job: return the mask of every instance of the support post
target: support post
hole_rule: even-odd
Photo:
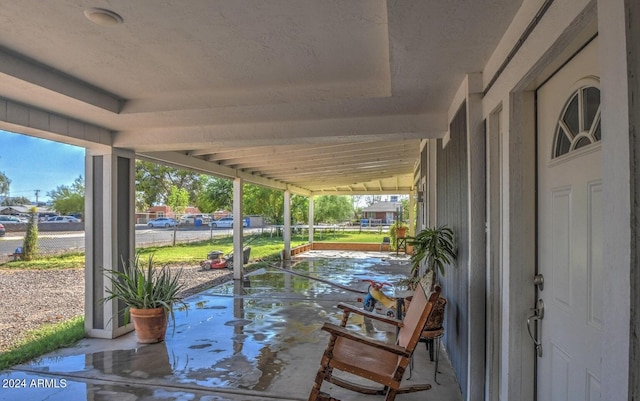
[[[291,250],[291,216],[290,191],[285,189],[284,196],[284,228],[283,233],[284,247],[284,251],[283,260],[287,261],[290,260]]]
[[[311,245],[312,244],[314,240],[314,197],[312,194],[309,198],[308,213],[308,224],[309,228],[308,237],[308,241]]]
[[[416,232],[416,199],[417,194],[415,190],[409,194],[409,229],[408,227],[409,236],[415,236]]]
[[[233,182],[233,264],[233,274],[234,280],[242,280],[243,276],[243,260],[244,256],[243,251],[243,210],[242,206],[243,192],[243,182],[242,178],[235,178]]]
[[[105,278],[103,269],[123,270],[122,261],[128,262],[134,258],[135,250],[135,210],[135,156],[133,152],[113,149],[98,151],[87,149],[85,164],[86,187],[85,192],[85,227],[86,241],[85,264],[85,330],[88,336],[111,339],[132,331],[132,324],[125,324],[123,311],[125,307],[120,301],[114,300],[106,302],[101,301],[108,295],[105,290],[111,288],[111,282]]]

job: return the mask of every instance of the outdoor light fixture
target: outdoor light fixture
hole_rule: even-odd
[[[84,11],[85,17],[90,21],[98,25],[104,26],[108,26],[117,25],[123,22],[123,20],[121,16],[114,12],[106,9],[98,8],[89,8]]]

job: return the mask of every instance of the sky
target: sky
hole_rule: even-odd
[[[24,196],[34,202],[36,201],[35,191],[39,190],[38,201],[49,201],[47,193],[62,185],[70,186],[78,176],[84,176],[84,163],[85,149],[83,148],[0,130],[0,171],[11,180],[9,196],[14,197]]]

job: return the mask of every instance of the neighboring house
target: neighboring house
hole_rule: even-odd
[[[398,217],[399,212],[402,207],[402,202],[394,202],[384,201],[375,203],[362,209],[362,218],[373,222],[378,221],[384,224],[393,224]]]
[[[171,218],[178,219],[177,215],[170,206],[161,205],[159,206],[153,206],[149,208],[144,212],[136,212],[136,223],[143,224],[147,222],[152,219],[163,217],[167,217]],[[185,208],[183,215],[192,214],[201,214],[200,210],[196,207],[190,207]]]
[[[225,210],[218,210],[213,213],[213,219],[216,220],[220,219],[221,218],[230,216],[233,214],[229,211]]]
[[[187,215],[186,214],[194,215],[201,214],[203,213],[196,207],[192,206],[187,206],[189,207],[186,207],[183,213],[183,214]]]
[[[149,220],[161,217],[177,218],[171,207],[164,205],[159,206],[153,206],[149,208],[146,212],[135,212],[135,220],[137,224],[146,224]]]
[[[148,214],[150,219],[152,219],[162,217],[176,218],[176,216],[174,212],[170,206],[162,205],[160,206],[154,206],[150,207],[147,211]]]

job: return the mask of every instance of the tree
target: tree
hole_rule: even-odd
[[[293,222],[299,222],[308,223],[308,218],[309,198],[305,196],[297,195],[293,195],[291,198],[291,213]]]
[[[204,181],[203,188],[198,197],[196,204],[202,213],[212,213],[218,210],[231,210],[233,203],[233,184],[231,180],[214,177],[207,177]]]
[[[37,251],[38,229],[38,215],[36,207],[32,207],[29,212],[29,220],[27,224],[25,237],[23,243],[23,259],[28,261],[33,259],[35,256]]]
[[[11,180],[3,173],[5,172],[0,172],[0,195],[7,196],[8,196],[10,189]]]
[[[49,192],[47,194],[51,199],[53,204],[53,208],[60,214],[84,213],[85,189],[84,177],[80,176],[76,178],[71,186],[62,185],[57,187],[56,189]]]
[[[167,200],[167,205],[173,209],[175,213],[180,214],[184,213],[187,206],[189,206],[189,194],[187,190],[183,188],[179,188],[176,186],[172,186]]]
[[[3,200],[2,205],[4,206],[25,205],[29,205],[32,203],[31,202],[28,198],[24,197],[20,196],[22,197],[7,197]]]
[[[245,214],[261,215],[272,223],[279,224],[283,224],[284,202],[284,194],[281,190],[277,190],[255,185],[249,184],[244,186],[243,190],[244,194],[243,201],[243,205]]]
[[[382,200],[382,196],[380,195],[365,195],[365,201],[368,207]]]
[[[363,201],[365,195],[352,195],[351,198],[352,207],[354,212],[354,219],[357,219],[359,214],[361,210],[361,201]]]
[[[350,219],[353,214],[353,209],[351,201],[348,196],[328,195],[317,197],[314,203],[314,218],[315,222],[323,222],[334,223]]]
[[[187,191],[189,198],[188,204],[197,204],[198,196],[207,180],[205,176],[190,170],[176,168],[145,161],[136,160],[136,205],[140,210],[144,210],[150,206],[161,204],[168,204],[168,197],[173,186]]]

